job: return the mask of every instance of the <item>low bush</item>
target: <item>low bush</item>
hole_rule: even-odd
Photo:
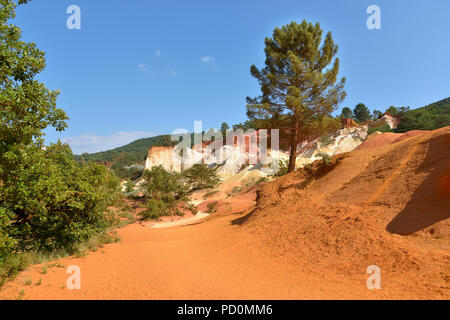
[[[278,170],[275,174],[274,176],[279,177],[286,175],[288,172],[288,168],[289,162],[288,160],[280,159],[279,162],[279,166]]]
[[[381,126],[372,128],[368,130],[368,135],[370,135],[375,132],[377,131],[384,132],[393,132],[394,130],[386,123],[382,125]]]
[[[323,164],[328,166],[329,165],[331,164],[331,156],[326,153],[322,152],[321,152],[317,154],[317,156],[322,158],[322,160]]]
[[[144,174],[146,196],[148,197],[146,210],[140,213],[140,215],[143,220],[158,219],[162,216],[176,215],[180,216],[185,214],[178,209],[178,203],[188,202],[188,194],[189,188],[182,179],[180,173],[166,171],[162,166],[154,166],[151,170],[147,170]]]
[[[219,191],[218,190],[215,190],[208,192],[202,197],[205,199],[213,196],[219,193]]]
[[[207,213],[211,214],[217,212],[217,210],[218,202],[216,201],[212,202],[211,202],[207,204]]]

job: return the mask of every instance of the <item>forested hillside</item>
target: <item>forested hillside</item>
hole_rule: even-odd
[[[115,162],[127,165],[144,162],[148,152],[148,149],[153,146],[170,146],[175,144],[171,140],[170,135],[162,135],[158,136],[136,140],[126,145],[110,150],[90,154],[86,153],[80,155],[76,155],[75,159],[80,162],[81,160],[107,163],[111,163]]]
[[[401,118],[401,122],[398,127],[396,131],[399,132],[406,132],[412,130],[432,130],[447,126],[450,126],[450,97],[420,108],[407,111]]]
[[[111,150],[89,154],[85,153],[81,155],[76,155],[75,158],[78,162],[87,162],[92,161],[111,165],[116,174],[121,178],[138,178],[141,174],[144,166],[132,166],[135,164],[139,164],[143,165],[148,152],[149,148],[153,146],[171,146],[177,143],[171,141],[171,135],[161,135],[155,137],[145,138],[134,141],[124,146],[116,148]]]

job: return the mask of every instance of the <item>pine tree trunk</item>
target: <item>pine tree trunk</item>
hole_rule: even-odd
[[[290,147],[290,154],[288,171],[289,173],[295,171],[296,159],[297,146],[298,128],[298,117],[295,111],[294,114],[294,122],[292,130],[291,140]]]

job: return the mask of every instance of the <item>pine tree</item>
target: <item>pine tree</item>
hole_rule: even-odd
[[[358,103],[355,107],[353,111],[355,118],[358,123],[362,123],[367,121],[371,119],[371,114],[369,109],[362,103]]]
[[[331,32],[327,33],[324,39],[322,38],[323,32],[318,23],[314,24],[304,21],[300,24],[294,22],[274,30],[272,38],[265,38],[265,52],[266,56],[265,67],[260,70],[255,66],[251,66],[251,73],[259,82],[261,89],[262,95],[255,98],[247,98],[247,115],[252,120],[263,120],[268,128],[274,128],[285,129],[289,138],[290,155],[289,166],[289,172],[295,171],[296,147],[299,140],[312,136],[323,116],[329,115],[344,98],[346,94],[344,90],[345,78],[337,82],[337,77],[339,69],[339,58],[334,58],[338,50],[338,46],[334,43]]]
[[[223,137],[225,138],[227,134],[227,130],[231,129],[230,128],[229,125],[225,122],[224,121],[221,125],[221,130],[220,130],[222,134]]]
[[[341,116],[339,117],[343,118],[352,119],[353,117],[353,113],[351,109],[347,107],[344,107],[342,110]]]
[[[383,115],[383,112],[382,112],[378,110],[373,110],[373,119],[376,120],[380,119]]]

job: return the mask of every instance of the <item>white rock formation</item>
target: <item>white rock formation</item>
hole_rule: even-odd
[[[149,169],[155,166],[162,165],[166,170],[180,172],[190,167],[195,163],[203,163],[212,166],[219,166],[218,174],[224,179],[232,177],[243,170],[256,170],[260,176],[264,176],[274,173],[269,170],[269,166],[258,163],[251,165],[246,165],[248,162],[248,153],[245,153],[243,148],[234,146],[228,146],[226,144],[213,153],[209,148],[204,148],[203,153],[190,149],[187,150],[186,158],[182,159],[177,156],[175,149],[170,147],[151,147],[145,165],[145,169]],[[367,137],[368,129],[368,125],[346,128],[337,131],[325,142],[319,139],[309,142],[304,142],[298,146],[298,155],[296,164],[298,168],[321,158],[320,153],[325,153],[331,156],[352,151],[362,143]],[[273,150],[269,151],[273,162],[278,164],[279,160],[288,160],[289,156],[287,152]]]

